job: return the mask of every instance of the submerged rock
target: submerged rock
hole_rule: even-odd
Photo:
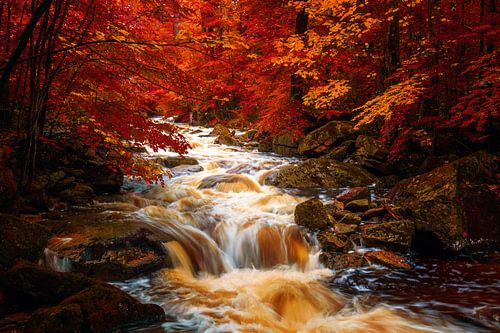
[[[500,215],[500,194],[497,175],[498,171],[494,157],[483,151],[468,156],[451,163],[445,164],[428,173],[405,180],[397,184],[391,191],[390,196],[396,204],[410,211],[411,217],[415,222],[417,234],[422,236],[417,238],[423,242],[429,242],[432,237],[439,242],[432,245],[441,249],[456,251],[462,250],[472,243],[478,243],[482,240],[488,240],[498,244],[500,239],[500,225],[497,220]]]
[[[296,206],[294,215],[296,224],[307,228],[313,231],[323,230],[329,227],[328,226],[333,224],[333,220],[327,213],[322,202],[318,199],[314,198],[306,201]]]
[[[332,121],[313,131],[305,136],[298,147],[298,152],[300,155],[311,156],[319,156],[326,153],[337,144],[348,139],[352,139],[354,135],[353,123],[344,121]]]
[[[193,158],[189,157],[163,157],[165,158],[161,158],[162,163],[165,167],[170,168],[174,168],[181,165],[190,165],[190,166],[199,164],[197,160]]]
[[[49,230],[45,227],[36,223],[31,223],[25,220],[6,214],[0,214],[0,270],[9,268],[13,266],[17,260],[22,259],[32,261],[36,261],[43,255],[43,251],[49,238]]]
[[[365,170],[355,165],[336,161],[323,155],[322,157],[308,160],[302,163],[295,165],[289,165],[275,171],[266,177],[265,184],[285,188],[308,188],[333,187],[366,186],[374,183],[378,180],[374,176]]]

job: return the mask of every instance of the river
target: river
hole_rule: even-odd
[[[264,177],[273,169],[297,161],[289,158],[215,144],[209,129],[184,127],[183,132],[192,146],[189,156],[199,160],[200,166],[183,166],[175,168],[173,178],[165,178],[165,185],[151,185],[130,181],[125,185],[142,208],[134,213],[145,223],[171,236],[174,240],[164,244],[173,260],[175,268],[162,270],[154,275],[116,284],[142,301],[157,303],[163,307],[169,320],[161,325],[139,330],[137,332],[410,332],[478,332],[499,329],[498,320],[500,285],[500,272],[497,257],[476,261],[469,258],[460,258],[446,261],[434,259],[412,259],[416,269],[409,272],[395,271],[376,266],[337,272],[324,268],[319,261],[320,249],[314,235],[303,235],[294,223],[294,209],[297,204],[308,198],[303,194],[262,185]],[[481,310],[497,311],[496,320],[481,319]],[[312,193],[327,201],[330,195],[330,188]],[[176,156],[168,152],[151,153],[157,156]]]

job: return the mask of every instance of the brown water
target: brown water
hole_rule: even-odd
[[[316,194],[326,201],[336,190],[331,189],[309,192],[284,192],[276,188],[263,185],[263,178],[274,168],[297,161],[276,156],[216,145],[205,129],[194,136],[187,128],[185,133],[193,145],[190,155],[198,159],[204,171],[194,173],[192,167],[174,168],[175,177],[166,180],[166,187],[131,182],[127,185],[133,192],[129,200],[140,209],[133,214],[158,230],[171,236],[175,240],[164,244],[173,259],[175,268],[163,270],[152,276],[117,284],[143,301],[154,302],[162,306],[170,319],[162,325],[142,330],[149,332],[379,332],[476,332],[498,329],[498,323],[490,312],[498,311],[499,297],[499,271],[497,256],[484,263],[465,261],[416,261],[416,270],[409,272],[393,271],[376,267],[338,272],[323,268],[318,260],[320,250],[313,235],[303,235],[293,221],[295,205]]]

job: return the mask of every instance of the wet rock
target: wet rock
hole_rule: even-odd
[[[372,184],[377,181],[375,177],[365,170],[355,165],[336,161],[325,156],[308,160],[302,163],[295,165],[289,165],[275,171],[266,177],[265,184],[285,188],[306,188],[335,187],[364,186]]]
[[[358,227],[357,225],[353,224],[336,223],[334,227],[335,232],[340,235],[349,235],[354,233],[357,231]]]
[[[236,174],[223,174],[219,175],[215,175],[206,177],[203,179],[197,189],[204,189],[213,188],[218,190],[222,192],[261,192],[260,186],[251,178],[246,175]]]
[[[349,253],[337,254],[326,253],[321,256],[320,259],[325,266],[331,269],[341,270],[351,268],[358,268],[366,266],[367,262],[363,255],[357,252],[353,252]]]
[[[83,332],[102,333],[112,331],[132,325],[143,324],[162,321],[165,317],[164,313],[161,307],[151,304],[142,304],[124,292],[117,288],[109,285],[94,285],[64,300],[61,304],[63,306],[78,305],[81,309],[83,320]]]
[[[334,159],[338,161],[343,161],[353,154],[355,151],[355,141],[353,140],[348,140],[343,142],[339,145],[331,150],[327,155],[330,158]]]
[[[76,304],[70,304],[63,306],[58,306],[37,310],[26,324],[24,331],[24,333],[78,333],[82,331],[83,317],[80,306]]]
[[[20,262],[0,278],[1,284],[1,288],[8,304],[13,304],[28,307],[43,305],[53,305],[57,304],[66,298],[94,284],[94,281],[79,274],[55,272],[34,264],[26,262]]]
[[[359,200],[354,200],[347,203],[345,207],[346,210],[353,212],[362,212],[367,211],[370,207],[370,203],[368,199],[357,199]]]
[[[402,252],[406,252],[410,250],[415,234],[415,229],[412,221],[404,220],[400,221],[386,222],[378,224],[366,224],[361,227],[361,236],[366,246],[371,247],[378,247],[394,251]]]
[[[428,235],[419,239],[424,241],[432,236],[439,242],[433,245],[438,249],[457,251],[464,249],[470,242],[480,242],[481,239],[493,241],[498,243],[500,238],[500,225],[497,220],[500,215],[500,198],[497,175],[498,171],[494,157],[484,152],[478,152],[453,162],[446,164],[428,173],[405,180],[397,184],[391,191],[390,196],[396,204],[409,211],[415,222],[417,234]],[[414,245],[418,246],[418,242]]]
[[[85,182],[85,183],[93,189],[96,194],[102,194],[106,193],[110,194],[119,193],[124,180],[124,176],[122,170],[111,170],[107,165],[103,164],[97,164],[84,169],[84,173],[80,176]]]
[[[271,137],[267,137],[259,141],[258,148],[257,148],[259,152],[272,152],[273,149],[272,148],[273,138]]]
[[[393,170],[387,162],[389,151],[388,147],[383,143],[375,138],[364,135],[359,135],[356,141],[356,151],[355,153],[356,161],[365,168],[376,175],[382,176],[389,175]]]
[[[230,130],[228,128],[221,124],[216,124],[210,134],[211,136],[218,137],[222,135],[225,136],[232,136],[232,134]]]
[[[91,203],[94,197],[94,193],[93,189],[89,186],[82,184],[75,184],[74,188],[64,190],[59,193],[59,197],[64,201],[77,205],[82,204],[86,204]]]
[[[371,192],[369,188],[367,187],[354,187],[345,190],[336,197],[336,199],[344,203],[345,204],[352,201],[356,200],[363,199],[371,200]]]
[[[351,122],[341,121],[332,121],[306,135],[298,147],[298,154],[306,156],[319,156],[326,153],[337,144],[348,139],[352,139],[354,136],[353,124]]]
[[[200,165],[180,165],[171,169],[171,172],[176,175],[191,173],[194,173],[201,172],[205,169]]]
[[[232,135],[221,135],[217,137],[218,138],[214,141],[216,144],[220,144],[230,146],[241,146],[241,143]]]
[[[362,221],[361,217],[357,214],[349,212],[347,212],[340,218],[339,223],[345,224],[358,225],[362,222]]]
[[[33,261],[38,260],[41,256],[49,238],[49,232],[47,228],[41,225],[35,223],[31,223],[13,216],[5,214],[0,214],[0,269],[7,269],[13,266],[17,260],[22,259]]]
[[[272,147],[273,152],[285,156],[294,156],[298,154],[298,148],[299,142],[296,136],[293,132],[285,132],[279,135],[278,135],[273,138]]]
[[[255,139],[258,132],[256,129],[252,129],[245,132],[237,137],[238,140],[247,142]]]
[[[371,251],[364,254],[367,261],[371,264],[377,264],[392,268],[401,269],[411,269],[411,266],[405,259],[390,251]]]
[[[322,202],[319,199],[315,198],[306,201],[296,206],[295,213],[294,212],[295,223],[298,225],[303,226],[313,231],[323,230],[333,223],[332,222],[331,218],[327,213]]]
[[[197,165],[199,164],[197,160],[193,158],[189,157],[164,157],[166,158],[161,158],[162,162],[163,165],[168,168],[174,168],[181,165]]]
[[[321,246],[322,251],[330,253],[337,252],[342,252],[344,248],[347,244],[348,240],[347,236],[343,235],[336,234],[336,233],[330,230],[324,230],[318,234],[317,238]]]

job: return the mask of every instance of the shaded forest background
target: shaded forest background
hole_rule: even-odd
[[[498,151],[499,110],[498,17],[496,0],[378,0],[240,1],[162,0],[139,1],[94,0],[0,0],[0,163],[15,170],[15,184],[2,184],[20,195],[32,189],[38,170],[44,167],[41,159],[60,154],[71,145],[91,156],[100,156],[109,169],[152,180],[160,175],[153,165],[138,158],[133,147],[147,144],[154,149],[170,149],[184,154],[189,146],[172,125],[152,121],[151,116],[162,115],[205,125],[221,123],[238,128],[256,128],[263,137],[288,131],[299,137],[333,119],[353,120],[360,131],[376,134],[391,147],[390,161],[418,160],[429,155],[464,154],[483,149]]]

